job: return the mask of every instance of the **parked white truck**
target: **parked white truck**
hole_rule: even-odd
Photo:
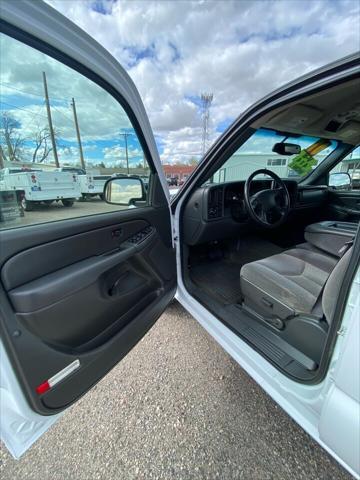
[[[98,175],[88,174],[87,177],[88,179],[84,186],[80,183],[81,187],[81,191],[84,201],[92,197],[98,195],[103,201],[104,197],[103,192],[105,183],[112,175]],[[88,189],[86,192],[86,186]]]
[[[102,199],[104,198],[103,195],[104,186],[107,179],[111,177],[110,175],[101,175],[94,172],[86,172],[83,168],[69,167],[62,167],[57,170],[63,172],[69,172],[73,173],[77,175],[80,186],[80,191],[81,193],[80,200],[85,201],[90,199],[93,197],[98,196]]]
[[[21,202],[22,206],[25,211],[31,211],[35,205],[42,202],[49,205],[54,201],[61,201],[65,207],[71,207],[76,199],[81,196],[80,189],[80,185],[76,174],[70,172],[48,171],[44,171],[37,169],[25,169],[17,167],[0,169],[0,191],[8,191],[12,190],[19,191],[23,191]]]

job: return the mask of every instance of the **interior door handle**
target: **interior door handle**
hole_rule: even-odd
[[[113,296],[116,295],[119,290],[120,284],[123,283],[128,275],[128,273],[130,272],[126,271],[115,281],[108,291],[109,296]]]

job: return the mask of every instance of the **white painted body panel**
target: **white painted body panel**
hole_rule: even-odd
[[[5,173],[0,184],[0,190],[4,191],[11,190],[19,190],[24,191],[26,200],[31,201],[41,201],[63,199],[73,199],[80,196],[80,186],[76,178],[72,174],[67,172],[45,171],[36,171],[34,172]],[[32,178],[33,174],[36,177],[34,182]]]
[[[101,176],[93,177],[95,176],[91,174],[87,174],[85,175],[78,175],[78,179],[80,186],[80,191],[82,195],[96,195],[103,194],[104,187],[106,180],[111,176],[102,176],[102,178],[98,178]]]
[[[345,312],[342,331],[345,331],[343,345],[338,354],[338,359],[333,376],[333,383],[326,397],[320,418],[319,427],[319,435],[321,440],[340,456],[347,465],[359,476],[360,470],[360,377],[359,373],[360,359],[360,273],[358,270],[348,301],[348,306]]]
[[[1,424],[1,439],[13,457],[17,459],[30,448],[32,444],[46,432],[62,415],[62,413],[52,416],[43,416],[36,413],[30,408],[19,385],[2,342],[0,340],[0,402]]]
[[[99,194],[99,193],[102,194],[104,190],[104,186],[106,182],[111,176],[109,175],[93,175],[92,178],[92,183],[94,187],[95,192]]]

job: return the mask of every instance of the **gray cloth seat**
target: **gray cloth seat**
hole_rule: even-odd
[[[241,291],[243,296],[243,305],[260,314],[269,317],[275,317],[283,320],[289,317],[300,314],[311,314],[317,316],[322,316],[322,311],[316,308],[327,281],[339,259],[326,254],[304,248],[295,248],[270,257],[243,265],[240,274]]]

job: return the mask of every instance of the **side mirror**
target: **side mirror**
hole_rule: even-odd
[[[144,185],[141,179],[136,177],[115,177],[107,180],[104,186],[104,198],[107,203],[112,204],[128,206],[130,205],[134,205],[136,201],[142,201],[146,200],[146,195]]]
[[[339,190],[350,190],[352,184],[350,175],[346,172],[340,172],[338,173],[331,173],[329,176],[329,180],[328,185],[334,189]]]
[[[275,143],[272,149],[272,151],[281,155],[289,156],[292,155],[296,155],[300,153],[301,151],[301,147],[300,145],[291,143],[279,142],[280,143]]]

